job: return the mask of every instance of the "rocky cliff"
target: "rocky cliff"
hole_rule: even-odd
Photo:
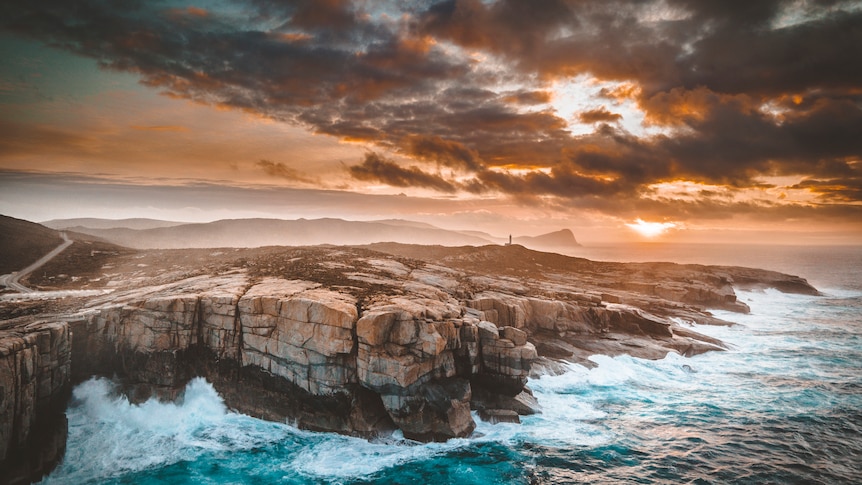
[[[537,365],[546,370],[558,359],[580,362],[593,353],[624,353],[658,359],[671,350],[687,355],[722,349],[722,343],[693,332],[684,322],[725,324],[691,302],[705,302],[742,311],[731,288],[734,269],[665,268],[660,276],[624,284],[605,284],[621,274],[582,267],[576,271],[546,255],[515,247],[452,250],[446,265],[358,248],[280,248],[216,251],[159,251],[120,255],[102,267],[103,274],[76,276],[111,293],[87,299],[68,298],[49,307],[34,307],[36,315],[5,320],[0,331],[0,456],[7,469],[21,456],[59,456],[66,427],[59,421],[70,385],[98,374],[119,378],[121,390],[136,402],[154,395],[169,400],[194,376],[206,376],[234,410],[271,420],[288,421],[304,428],[372,437],[400,429],[407,438],[426,441],[468,436],[475,428],[471,408],[487,421],[518,421],[518,415],[541,411],[525,384]],[[14,473],[25,481],[47,467],[43,464],[28,464]],[[63,429],[51,440],[36,429]],[[745,272],[746,282],[760,281],[756,273]]]
[[[475,426],[470,414],[471,380],[506,383],[505,392],[515,395],[522,391],[537,350],[522,331],[514,343],[504,327],[502,336],[496,325],[465,313],[465,307],[445,291],[410,278],[379,281],[411,287],[401,296],[377,295],[373,300],[362,302],[347,290],[337,291],[312,281],[265,277],[253,282],[244,271],[222,276],[189,278],[171,284],[117,293],[71,322],[74,338],[73,376],[79,378],[116,372],[125,379],[129,395],[142,399],[154,393],[168,398],[194,375],[203,375],[213,381],[233,409],[270,419],[287,420],[305,428],[370,436],[400,428],[406,437],[424,441],[466,436]],[[248,382],[260,382],[266,394],[262,395],[250,390]]]
[[[70,389],[71,344],[69,326],[62,322],[31,324],[13,329],[0,331],[0,483],[28,483],[39,479],[44,471],[50,469],[65,450],[66,434],[65,408]]]

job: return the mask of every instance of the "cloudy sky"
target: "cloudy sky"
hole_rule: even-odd
[[[0,14],[0,213],[35,220],[74,217],[147,217],[192,221],[247,217],[376,219],[396,217],[431,222],[449,228],[534,235],[568,226],[585,242],[637,240],[651,229],[661,241],[862,243],[862,4],[857,1],[823,0],[398,1],[392,0],[227,0],[190,2],[127,0],[4,0]]]

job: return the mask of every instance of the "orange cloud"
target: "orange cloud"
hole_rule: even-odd
[[[606,107],[603,106],[599,108],[582,112],[578,115],[578,119],[583,123],[589,124],[603,122],[615,122],[622,119],[622,115],[608,111]]]
[[[542,104],[549,103],[553,97],[551,91],[524,91],[520,92],[514,93],[505,96],[503,100],[509,103],[527,105]]]
[[[164,11],[164,14],[174,22],[184,23],[191,18],[204,19],[210,17],[210,12],[206,9],[194,6],[189,6],[185,8],[171,8]]]
[[[131,128],[141,131],[171,132],[185,132],[189,131],[188,127],[180,125],[131,125]]]
[[[636,100],[642,92],[641,87],[634,83],[622,83],[613,88],[603,88],[598,92],[599,96],[621,102],[628,100]]]
[[[208,17],[210,13],[206,10],[202,8],[191,6],[190,6],[185,9],[187,13],[194,16],[203,17]]]
[[[306,33],[300,32],[292,32],[288,33],[280,33],[276,34],[276,37],[281,40],[293,43],[294,42],[303,42],[312,39],[312,36]]]
[[[695,121],[701,121],[708,117],[711,111],[720,105],[728,105],[740,113],[750,113],[757,108],[755,101],[747,95],[730,95],[717,93],[703,87],[690,90],[681,87],[655,94],[648,98],[640,97],[639,102],[640,108],[645,112],[645,123],[668,126],[673,126],[685,124]]]

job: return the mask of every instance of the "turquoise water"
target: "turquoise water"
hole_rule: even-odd
[[[862,478],[862,281],[862,250],[844,247],[850,258],[837,258],[834,251],[822,255],[818,265],[794,252],[781,261],[789,268],[814,268],[822,297],[786,295],[774,291],[738,293],[753,308],[750,315],[714,312],[739,324],[733,327],[694,326],[696,330],[725,340],[732,350],[685,358],[672,353],[660,361],[594,355],[592,369],[573,364],[563,376],[548,376],[529,382],[545,411],[524,419],[522,425],[478,425],[477,436],[438,444],[414,444],[398,438],[376,443],[331,434],[300,431],[286,424],[264,422],[228,411],[210,385],[201,379],[191,381],[180,404],[150,402],[135,406],[112,394],[109,380],[91,380],[77,387],[68,412],[69,438],[65,460],[44,482],[49,484],[280,483],[728,483],[859,483]]]

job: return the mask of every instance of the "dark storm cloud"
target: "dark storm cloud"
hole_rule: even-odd
[[[787,92],[802,92],[814,87],[852,89],[857,88],[862,77],[862,63],[858,62],[862,37],[862,11],[827,15],[821,19],[798,25],[775,29],[764,28],[778,2],[742,2],[760,7],[763,11],[746,23],[743,9],[733,16],[721,17],[715,31],[693,43],[694,53],[685,57],[679,68],[682,84],[687,87],[706,86],[718,92],[776,95]],[[703,19],[709,13],[699,12]]]
[[[425,172],[415,166],[403,167],[374,153],[368,153],[361,164],[349,167],[350,172],[356,179],[377,182],[382,182],[395,187],[418,187],[427,188],[449,193],[456,192],[457,186],[439,176]]]
[[[409,149],[410,153],[418,158],[435,161],[451,167],[461,167],[473,171],[480,169],[481,163],[477,152],[458,142],[448,141],[436,136],[417,135],[411,138],[409,142]]]
[[[618,181],[608,181],[581,175],[572,164],[560,164],[548,173],[539,171],[520,176],[493,171],[483,171],[476,176],[481,185],[472,187],[473,191],[479,192],[490,189],[512,194],[522,198],[533,198],[540,195],[551,195],[571,199],[589,196],[616,196],[633,187],[629,183]]]
[[[552,96],[550,92],[546,91],[519,91],[506,95],[505,100],[507,101],[525,105],[534,105],[548,103],[552,100]]]
[[[851,134],[862,132],[862,62],[862,10],[848,12],[835,9],[850,2],[808,2],[800,15],[811,16],[774,29],[774,25],[792,4],[788,2],[669,1],[668,19],[651,22],[640,21],[648,12],[649,2],[621,1],[599,2],[552,2],[553,16],[537,16],[523,11],[523,2],[502,0],[488,4],[478,1],[443,1],[428,10],[422,21],[423,29],[471,48],[485,49],[510,60],[519,70],[557,78],[587,71],[601,78],[636,82],[639,89],[628,94],[646,111],[648,122],[685,128],[677,136],[635,141],[638,151],[634,154],[615,132],[600,127],[590,140],[605,132],[600,150],[582,151],[577,140],[567,148],[586,169],[632,177],[683,177],[714,183],[754,184],[756,176],[772,174],[817,174],[822,162],[862,155],[862,138]],[[784,114],[777,118],[761,108],[772,97],[788,99],[795,94],[803,99],[802,104],[783,104]],[[583,122],[614,121],[590,110],[578,116]],[[807,108],[810,98],[823,96],[820,107]]]
[[[807,13],[817,19],[781,28],[772,28],[770,24],[795,2],[770,0],[751,1],[673,0],[666,2],[645,2],[637,0],[614,0],[595,2],[553,0],[541,3],[543,8],[517,0],[501,0],[487,4],[478,0],[450,0],[431,6],[422,18],[421,27],[425,31],[469,47],[485,49],[506,57],[524,70],[554,76],[591,72],[603,78],[639,81],[649,95],[678,86],[689,88],[704,86],[719,92],[772,94],[818,86],[858,87],[862,66],[857,60],[862,39],[862,11],[850,12],[834,9],[840,5],[852,6],[854,2],[803,2]],[[664,6],[675,9],[667,19],[644,21],[645,16],[660,14]]]
[[[735,187],[755,187],[765,175],[799,175],[809,181],[801,186],[833,202],[859,202],[857,167],[862,148],[862,10],[852,2],[833,1],[623,0],[598,1],[550,0],[546,2],[458,0],[435,2],[354,2],[346,0],[236,0],[228,11],[136,1],[5,1],[0,8],[4,28],[98,60],[104,67],[139,74],[143,83],[178,97],[247,110],[278,120],[303,125],[318,133],[369,143],[416,161],[403,163],[372,154],[347,170],[353,178],[401,187],[423,187],[445,192],[501,192],[523,197],[553,196],[598,209],[603,196],[651,204],[642,197],[650,184],[680,178]],[[604,107],[576,114],[582,122],[597,125],[590,135],[572,136],[565,121],[546,105],[554,98],[548,83],[582,74],[629,84],[627,88],[599,91],[600,96],[634,101],[644,111],[648,124],[669,129],[662,136],[635,136],[619,126],[620,115]],[[461,178],[432,173],[420,163],[438,164]],[[258,166],[272,175],[283,176],[275,165]]]

